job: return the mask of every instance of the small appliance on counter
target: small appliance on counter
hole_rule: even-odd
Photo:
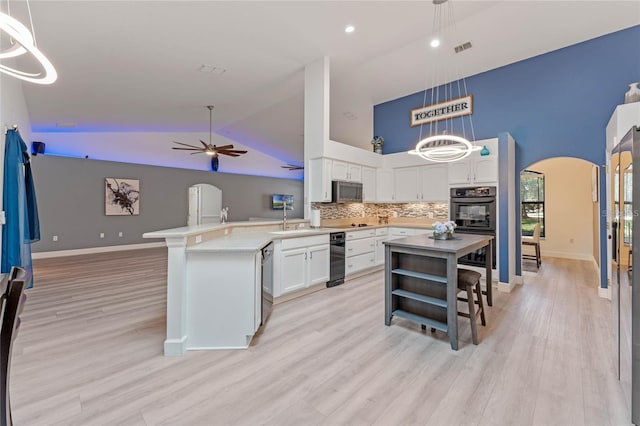
[[[315,229],[320,228],[321,222],[320,210],[311,210],[310,213],[310,226]]]

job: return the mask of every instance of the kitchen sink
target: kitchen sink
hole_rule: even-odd
[[[306,233],[315,231],[317,230],[310,229],[304,228],[306,229],[297,229],[282,231],[275,231],[269,232],[272,234],[287,235],[291,234],[295,234]]]

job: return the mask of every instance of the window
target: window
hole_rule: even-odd
[[[540,222],[540,237],[545,237],[545,217],[544,219],[545,203],[544,196],[545,180],[543,174],[535,171],[526,170],[521,173],[521,227],[523,236],[532,236],[536,224]]]

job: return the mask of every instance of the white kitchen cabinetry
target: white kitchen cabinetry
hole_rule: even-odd
[[[394,169],[377,169],[376,174],[376,201],[381,202],[394,202]]]
[[[498,163],[497,146],[489,156],[481,156],[479,151],[473,152],[470,156],[465,159],[449,163],[448,174],[448,179],[449,185],[486,184],[497,185],[498,177]]]
[[[376,229],[369,229],[371,230],[346,231],[345,256],[345,277],[371,267],[375,266],[375,243]]]
[[[330,260],[329,249],[329,235],[320,235],[311,237],[284,239],[275,242],[274,253],[274,298],[291,292],[304,289],[316,284],[328,282],[329,278],[329,264]]]
[[[365,202],[376,202],[376,169],[369,167],[362,167],[363,200]]]
[[[334,160],[333,159],[332,170],[332,180],[348,181],[355,182],[362,182],[362,166],[360,165]]]
[[[394,169],[394,184],[395,202],[415,202],[419,201],[420,197],[418,186],[419,167],[407,167],[403,168]]]
[[[309,189],[311,202],[331,202],[332,194],[331,182],[332,166],[332,160],[324,158],[320,158],[318,159],[313,159],[309,161],[309,171],[310,185]]]
[[[385,253],[384,246],[383,242],[389,239],[389,228],[377,228],[375,236],[375,266],[384,265],[385,261]]]
[[[419,185],[421,196],[421,201],[438,202],[449,202],[449,192],[447,183],[448,179],[448,169],[447,165],[441,164],[420,167],[419,181]]]
[[[398,168],[394,170],[395,202],[425,202],[448,201],[449,197],[447,181],[448,169],[446,165],[428,165],[424,166]]]

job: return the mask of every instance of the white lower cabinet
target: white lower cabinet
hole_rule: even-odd
[[[389,228],[376,228],[375,247],[375,262],[374,260],[375,266],[384,265],[385,261],[385,247],[383,242],[389,240]]]
[[[370,230],[348,231],[346,234],[345,253],[345,277],[371,267],[375,266],[375,228]]]
[[[285,239],[274,242],[274,298],[291,292],[304,289],[312,285],[328,282],[330,276],[329,271],[330,255],[329,238],[328,234],[310,237]]]

